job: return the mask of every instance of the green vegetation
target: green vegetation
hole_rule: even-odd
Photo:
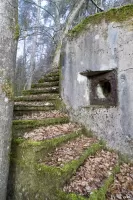
[[[19,39],[20,33],[20,27],[18,23],[17,23],[14,29],[14,39],[17,40]]]
[[[59,86],[59,81],[56,81],[52,82],[49,83],[49,82],[34,84],[32,86],[32,88],[40,88],[49,87],[53,86],[51,87],[55,86]]]
[[[57,94],[47,94],[43,96],[39,96],[37,95],[38,96],[32,95],[34,96],[29,96],[27,95],[28,96],[15,97],[15,99],[13,99],[17,102],[22,101],[41,101],[54,100],[58,98],[60,96]]]
[[[99,13],[92,16],[87,17],[86,19],[82,21],[79,25],[75,26],[69,33],[68,35],[71,37],[76,37],[80,35],[83,31],[88,30],[91,25],[96,25],[100,24],[104,19],[106,23],[112,22],[116,22],[121,23],[127,20],[130,20],[133,16],[133,5],[128,5],[118,8],[114,8],[106,12]]]
[[[44,78],[51,77],[59,76],[59,71],[54,71],[56,72],[52,72],[45,75]]]
[[[27,128],[33,128],[41,126],[46,126],[50,125],[59,124],[68,123],[69,121],[68,117],[64,117],[62,118],[48,118],[41,120],[15,120],[13,121],[13,125],[15,129],[19,129],[24,128],[22,129]]]
[[[94,190],[91,194],[89,198],[86,198],[82,196],[75,194],[72,193],[68,194],[64,192],[61,191],[58,193],[59,197],[60,200],[106,200],[106,194],[108,190],[108,189],[113,182],[114,180],[114,176],[115,178],[116,173],[119,173],[120,169],[119,165],[116,165],[113,170],[110,176],[105,180],[103,185],[100,189],[96,190]]]
[[[54,89],[51,87],[47,88],[48,89],[45,88],[41,90],[35,89],[28,90],[24,90],[23,93],[22,91],[23,95],[31,95],[42,94],[49,93],[53,94],[54,93],[58,93],[59,92],[59,88],[57,86],[56,89]]]
[[[15,111],[45,111],[54,110],[55,108],[55,106],[51,105],[53,106],[30,106],[18,105],[20,106],[15,105],[14,108]]]
[[[66,164],[62,168],[46,166],[47,165],[36,163],[43,159],[44,155],[46,156],[47,153],[54,150],[54,148],[55,148],[65,142],[72,140],[77,137],[81,135],[82,131],[79,131],[74,133],[50,140],[40,141],[42,142],[29,141],[25,141],[21,139],[13,140],[13,151],[11,156],[12,160],[12,164],[13,163],[18,166],[17,167],[16,175],[18,180],[16,185],[17,189],[21,191],[21,188],[25,188],[24,192],[24,194],[27,194],[26,198],[32,199],[33,198],[32,194],[37,194],[39,195],[39,199],[42,200],[47,196],[51,199],[56,199],[56,195],[58,200],[58,192],[57,192],[71,176],[75,173],[77,169],[85,160],[88,156],[93,155],[99,150],[103,148],[104,148],[102,144],[98,143],[93,145],[89,148],[81,155],[79,159],[73,161]]]
[[[9,82],[11,81],[6,81],[2,86],[2,90],[6,95],[7,98],[9,98],[9,100],[13,100],[14,98],[14,92],[13,85]]]
[[[52,77],[45,77],[39,80],[39,83],[50,82],[54,82],[55,80],[55,82],[58,81],[59,81],[59,76],[54,76]]]

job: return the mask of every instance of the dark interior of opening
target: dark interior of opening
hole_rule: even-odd
[[[111,85],[109,81],[101,81],[99,84],[105,97],[108,97],[111,92]]]

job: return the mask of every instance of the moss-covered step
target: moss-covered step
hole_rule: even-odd
[[[115,173],[119,172],[119,166],[120,164],[118,155],[114,152],[109,151],[106,149],[103,151],[104,150],[97,152],[95,156],[92,156],[86,159],[85,164],[80,167],[76,173],[66,184],[62,189],[66,192],[62,192],[60,193],[58,198],[62,200],[105,200],[106,198],[106,194],[111,183],[113,182]]]
[[[22,128],[24,129],[29,128],[33,128],[42,126],[46,126],[50,125],[59,124],[67,123],[69,122],[69,118],[67,117],[63,117],[61,118],[51,118],[40,120],[13,120],[13,127],[16,129],[22,129]]]
[[[110,186],[108,189],[106,196],[107,200],[116,199],[127,199],[132,200],[133,198],[133,163],[122,163],[120,167],[120,171],[118,175],[117,173],[115,177],[114,176],[114,181]],[[119,192],[116,192],[117,191]]]
[[[45,101],[54,100],[60,97],[59,96],[58,94],[54,94],[50,93],[52,94],[44,94],[34,95],[36,94],[32,95],[22,96],[15,97],[14,101],[16,102],[23,101]]]
[[[58,199],[63,200],[106,200],[106,197],[108,189],[110,186],[114,181],[115,174],[116,176],[120,171],[120,166],[119,164],[115,166],[108,177],[104,180],[103,184],[99,189],[95,189],[93,190],[88,198],[75,193],[67,193],[60,190],[61,191],[57,191],[56,200]]]
[[[57,184],[61,187],[74,175],[76,171],[85,161],[89,156],[92,156],[96,154],[96,152],[104,148],[104,145],[100,142],[98,142],[93,144],[81,153],[79,157],[72,158],[74,159],[70,161],[65,163],[63,166],[51,166],[43,164],[38,164],[37,167],[39,167],[42,171],[43,172],[47,173],[49,172],[50,179],[52,179],[52,175],[55,174],[56,174],[56,178]],[[76,139],[72,140],[70,140],[74,142],[75,140]]]
[[[13,143],[15,156],[12,162],[12,163],[10,171],[10,181],[9,187],[10,189],[8,194],[13,198],[10,198],[14,200],[23,199],[27,199],[31,200],[35,199],[35,195],[37,200],[42,200],[46,199],[51,200],[58,200],[56,191],[59,190],[64,183],[64,181],[68,180],[72,174],[74,174],[77,169],[84,161],[88,156],[97,153],[95,152],[103,147],[99,144],[92,145],[94,146],[86,150],[79,159],[66,164],[63,168],[52,168],[48,166],[41,164],[37,164],[35,161],[37,157],[38,160],[41,154],[40,153],[41,151],[43,155],[46,149],[47,153],[47,147],[50,151],[50,146],[53,148],[57,147],[57,142],[59,145],[59,139],[62,143],[64,139],[64,142],[74,138],[78,136],[76,135],[70,135],[68,138],[68,135],[63,137],[54,139],[49,141],[50,142],[46,141],[47,145],[42,146],[42,142],[38,143],[39,142],[20,142],[20,144],[18,140],[17,151],[15,146]],[[12,182],[14,182],[14,186],[13,188]]]
[[[45,178],[45,173],[40,171],[40,169],[39,165],[35,165],[37,164],[36,160],[39,160],[39,158],[41,154],[45,154],[54,149],[61,144],[77,137],[82,132],[75,132],[70,134],[49,140],[47,140],[39,142],[32,141],[19,139],[14,139],[12,142],[12,148],[11,159],[10,172],[8,188],[8,198],[13,200],[24,199],[22,200],[27,199],[31,200],[35,199],[35,196],[39,196],[36,199],[40,200],[45,198],[44,197],[48,195],[47,189],[49,188],[49,189],[53,187],[53,183],[51,186],[47,184],[47,180]],[[42,194],[42,198],[40,198],[41,193]]]
[[[14,112],[14,119],[25,119],[23,120],[28,119],[38,119],[53,118],[61,117],[65,117],[69,116],[65,113],[61,112],[58,110],[52,110],[48,111],[44,112],[46,111],[34,111],[30,112],[26,111],[22,112],[23,111],[18,111]]]
[[[55,106],[54,105],[52,106],[32,106],[18,105],[19,106],[15,105],[14,107],[14,111],[46,111],[55,110]]]
[[[41,79],[40,79],[38,83],[50,82],[54,82],[55,80],[55,82],[59,81],[59,76],[51,76],[53,77],[49,76],[51,77],[45,77]]]
[[[21,106],[34,107],[38,107],[43,106],[41,107],[45,106],[48,107],[46,106],[51,107],[55,105],[50,101],[43,102],[41,101],[30,101],[32,102],[28,101],[30,102],[20,101],[19,102],[15,102],[14,105],[17,106]]]
[[[48,82],[40,83],[32,84],[32,86],[30,87],[35,88],[43,88],[48,87],[59,86],[59,81],[55,81],[53,82]]]
[[[45,165],[47,165],[57,167],[63,167],[66,163],[70,162],[74,159],[78,159],[83,152],[94,143],[98,142],[96,138],[88,137],[84,135],[81,135],[81,136],[77,138],[73,141],[69,141],[65,144],[62,145],[58,148],[45,157],[44,156],[44,161],[43,161]]]
[[[58,71],[47,73],[49,74],[44,75],[44,77],[48,77],[59,76],[59,69]]]
[[[13,128],[13,138],[20,138],[30,140],[38,141],[42,141],[54,138],[63,136],[68,135],[71,133],[82,132],[82,128],[77,125],[78,124],[68,123],[63,123],[65,124],[60,124],[52,125],[45,127],[41,126],[33,129],[31,130],[30,128],[25,130],[14,130]]]
[[[34,95],[39,94],[52,93],[59,93],[59,87],[57,86],[55,87],[41,88],[34,89],[28,90],[23,91],[23,95]]]
[[[28,111],[14,111],[14,116],[13,114],[14,120],[17,119],[15,120],[25,119],[23,120],[32,119],[30,120],[35,119],[40,119],[51,118],[64,117],[68,116],[67,114],[63,113],[58,110],[42,111],[37,111],[39,110],[35,111],[31,110],[30,112]]]

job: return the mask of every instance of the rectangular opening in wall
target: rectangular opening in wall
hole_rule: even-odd
[[[83,75],[87,77],[90,81],[90,104],[93,105],[111,105],[116,106],[117,104],[118,99],[117,96],[117,74],[116,70],[111,70],[109,71],[88,71],[81,73]]]

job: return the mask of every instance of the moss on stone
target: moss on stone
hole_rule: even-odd
[[[23,199],[25,196],[25,199],[33,200],[36,195],[40,196],[36,199],[43,200],[45,199],[43,198],[49,197],[50,199],[54,198],[55,192],[55,188],[58,187],[59,183],[57,175],[54,170],[52,171],[44,170],[43,166],[36,163],[42,159],[42,157],[55,148],[63,143],[71,140],[77,137],[81,134],[81,130],[64,136],[39,142],[31,141],[27,141],[13,140],[12,147],[12,165],[10,171],[10,178],[11,182],[10,187],[10,195],[15,195],[11,197],[13,198],[11,199],[16,200],[20,199],[20,196],[23,195]],[[14,184],[12,186],[12,180]],[[15,185],[15,191],[14,189],[14,185]]]
[[[52,89],[52,87],[48,87],[50,88],[45,88],[41,90],[35,89],[28,90],[24,90],[22,93],[24,94],[22,95],[31,95],[44,94],[49,94],[47,93],[51,94],[50,93],[52,94],[59,93],[59,89],[57,86],[56,89]]]
[[[91,193],[89,198],[86,198],[82,196],[78,195],[74,193],[66,194],[68,193],[62,192],[58,192],[58,196],[60,200],[106,200],[106,194],[110,186],[113,182],[114,181],[114,177],[118,172],[119,174],[120,168],[119,164],[118,166],[117,164],[112,171],[111,175],[104,181],[104,183],[100,189],[96,190],[95,190]]]
[[[51,77],[46,77],[42,78],[38,81],[39,83],[50,82],[59,81],[59,76],[55,76]]]
[[[18,23],[17,23],[14,29],[14,39],[17,40],[19,39],[20,33],[20,27]]]
[[[73,37],[71,38],[79,36],[82,32],[88,29],[92,25],[97,25],[101,23],[104,20],[106,23],[113,22],[121,23],[127,20],[130,20],[133,16],[133,5],[128,5],[118,8],[114,8],[106,12],[99,13],[92,16],[87,17],[86,19],[82,21],[79,25],[75,26],[71,31],[70,30],[68,36]]]
[[[59,81],[56,81],[52,82],[48,82],[35,84],[32,84],[32,88],[41,88],[49,87],[53,86],[51,87],[58,86],[59,86]]]
[[[60,96],[57,94],[46,94],[45,96],[41,96],[37,95],[38,96],[33,95],[35,96],[29,96],[31,95],[27,96],[29,95],[25,96],[15,97],[14,101],[15,99],[15,102],[24,101],[41,101],[54,100]]]
[[[18,190],[13,194],[17,195],[12,199],[16,200],[14,199],[20,198],[20,193],[24,195],[26,194],[25,198],[27,198],[31,200],[33,199],[33,195],[31,194],[37,195],[38,193],[39,198],[37,199],[42,200],[47,197],[51,200],[55,200],[56,198],[58,199],[57,191],[59,191],[65,182],[67,180],[74,174],[77,169],[84,161],[88,156],[94,154],[98,150],[102,148],[103,147],[99,144],[95,144],[87,150],[81,155],[79,159],[73,161],[68,163],[62,168],[52,167],[41,164],[37,164],[36,160],[40,161],[44,155],[49,152],[55,148],[63,142],[67,142],[68,140],[73,139],[77,137],[81,134],[81,131],[77,133],[75,133],[50,140],[45,141],[41,142],[26,141],[18,144],[18,140],[17,143],[17,147],[13,143],[14,150],[13,148],[14,152],[15,155],[12,154],[12,167],[14,162],[15,166],[12,170],[16,169],[15,171],[16,175],[15,180],[16,185],[15,189]],[[10,173],[11,177],[10,176],[11,180],[13,178],[12,173]]]
[[[50,106],[32,106],[18,105],[20,106],[15,105],[14,107],[14,111],[48,111],[56,109],[55,108],[55,106],[54,105]]]
[[[55,71],[51,72],[45,75],[44,77],[46,78],[50,77],[54,77],[57,76],[58,78],[59,74],[59,71],[53,72]]]
[[[8,81],[4,81],[6,82],[2,85],[2,90],[6,95],[6,96],[9,100],[13,100],[14,98],[14,92],[13,85],[9,82],[11,81],[6,80]]]
[[[78,130],[78,131],[70,133],[70,134],[62,136],[56,138],[48,139],[41,141],[34,141],[21,138],[17,138],[12,140],[13,144],[17,144],[17,145],[21,144],[21,147],[24,148],[31,148],[31,152],[32,151],[32,147],[34,148],[34,152],[40,152],[40,150],[43,150],[43,153],[49,152],[50,151],[54,149],[52,148],[55,148],[61,144],[68,141],[69,140],[71,140],[81,135],[82,131],[80,130]]]
[[[13,125],[15,129],[22,129],[22,128],[24,129],[29,128],[33,128],[41,126],[46,126],[50,125],[59,124],[67,123],[69,122],[69,118],[67,117],[64,117],[60,118],[48,118],[41,120],[15,120],[13,121]]]

